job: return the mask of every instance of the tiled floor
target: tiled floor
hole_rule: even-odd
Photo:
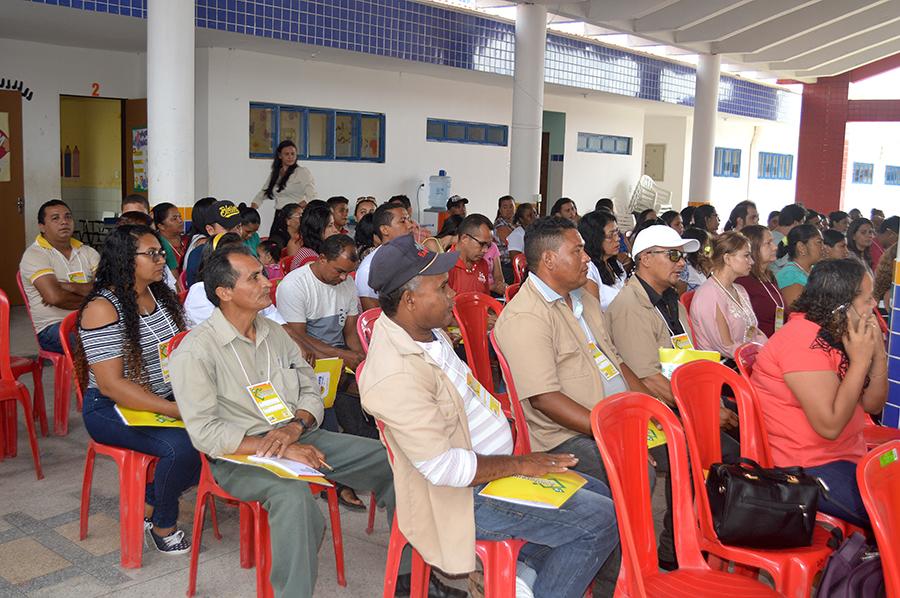
[[[36,481],[21,413],[19,417],[18,456],[0,461],[0,598],[30,596],[91,598],[97,596],[133,597],[183,595],[187,588],[189,556],[165,556],[145,546],[142,569],[122,569],[119,565],[118,484],[117,469],[109,459],[98,455],[94,472],[89,533],[85,541],[79,541],[79,507],[87,436],[79,414],[72,408],[67,437],[38,437],[45,479]],[[381,594],[389,529],[385,512],[380,510],[373,535],[365,534],[366,513],[341,510],[348,587],[342,588],[336,584],[333,550],[328,532],[319,553],[319,567],[316,597],[373,597]],[[198,574],[198,596],[247,597],[255,595],[255,570],[239,567],[237,516],[235,509],[222,505],[218,509],[222,540],[216,541],[207,522]],[[35,355],[37,347],[23,308],[13,308],[11,323],[12,354]],[[182,498],[180,527],[190,534],[195,496],[193,489]],[[44,379],[45,397],[52,430],[52,367],[46,366]],[[661,494],[653,498],[657,515],[661,514]],[[452,580],[453,585],[465,587],[465,580]],[[30,391],[32,383],[23,377]]]

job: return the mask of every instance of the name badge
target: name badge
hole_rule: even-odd
[[[680,334],[671,336],[672,347],[676,349],[685,350],[693,350],[694,348],[689,336],[687,333]]]
[[[288,408],[275,389],[270,381],[267,381],[245,387],[254,403],[270,424],[277,424],[292,419],[293,415]]]
[[[615,366],[596,345],[595,343],[591,342],[588,345],[589,350],[599,370],[606,380],[610,380],[619,375],[619,373]]]
[[[497,417],[503,419],[504,416],[500,402],[487,391],[474,377],[470,372],[467,376],[466,384],[474,393],[482,404]]]
[[[784,324],[785,308],[776,306],[775,311],[775,323],[774,328],[777,332]]]
[[[757,334],[757,328],[754,324],[747,327],[744,336],[744,342],[748,342],[752,341],[756,338]]]
[[[78,271],[74,272],[71,272],[68,274],[69,282],[76,283],[87,283],[87,277],[83,271]]]
[[[164,382],[169,384],[170,380],[170,375],[168,362],[169,360],[169,353],[170,341],[166,341],[158,343],[158,351],[160,366]]]

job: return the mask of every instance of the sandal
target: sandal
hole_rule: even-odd
[[[345,486],[338,485],[336,489],[339,503],[348,509],[363,512],[367,510],[366,506],[358,497],[353,489]],[[360,503],[355,503],[351,500],[345,497],[344,492],[345,490],[349,490],[351,494]]]

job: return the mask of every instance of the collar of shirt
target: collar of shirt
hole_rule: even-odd
[[[528,277],[541,295],[548,303],[552,303],[556,301],[565,301],[564,297],[551,288],[534,273],[532,271]],[[582,289],[572,290],[569,294],[572,304],[572,311],[577,320],[581,321],[583,312]]]
[[[218,341],[224,346],[228,345],[236,339],[239,339],[258,348],[268,335],[268,326],[264,324],[265,318],[258,313],[255,320],[256,334],[255,343],[239,333],[233,325],[224,315],[218,307],[216,307],[209,319],[212,328]]]
[[[678,305],[679,299],[677,292],[673,288],[668,288],[661,294],[639,276],[635,276],[647,294],[649,300],[653,307],[657,308],[664,317],[672,331],[676,334],[682,334],[684,329],[680,321]]]
[[[34,242],[39,246],[45,249],[54,249],[50,243],[42,234],[38,234]],[[77,249],[83,246],[81,242],[74,238],[70,238],[70,245],[73,249]]]

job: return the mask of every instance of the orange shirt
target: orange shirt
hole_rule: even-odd
[[[474,291],[486,294],[490,294],[489,274],[489,266],[486,260],[482,259],[475,263],[471,269],[467,268],[462,258],[460,258],[454,267],[449,273],[449,285],[456,293],[460,293]]]
[[[804,318],[802,314],[793,314],[789,322],[774,334],[760,351],[750,379],[757,392],[775,466],[796,466],[811,467],[839,460],[856,462],[867,453],[863,434],[866,418],[864,410],[858,404],[852,417],[836,440],[829,440],[819,435],[811,426],[799,402],[783,380],[786,373],[811,371],[832,371],[838,374],[841,363],[841,353],[817,338],[820,327]],[[823,395],[820,400],[832,400]]]

